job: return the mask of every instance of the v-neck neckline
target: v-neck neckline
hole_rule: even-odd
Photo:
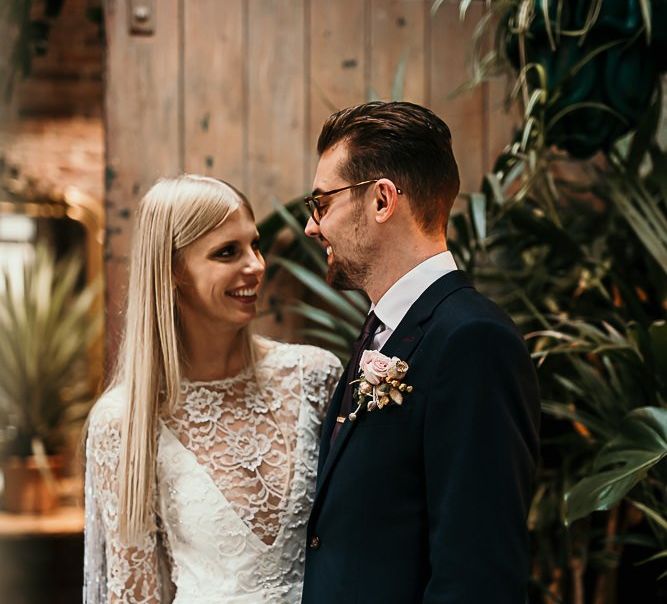
[[[275,538],[270,544],[260,538],[250,525],[244,521],[237,511],[234,505],[216,483],[214,478],[209,471],[206,466],[201,463],[194,452],[187,448],[162,420],[160,420],[163,429],[162,433],[175,442],[190,458],[197,468],[201,470],[214,490],[234,516],[236,522],[240,524],[245,530],[245,532],[250,533],[256,545],[264,551],[268,551],[276,546],[283,536],[286,523],[281,523]],[[285,504],[287,509],[291,500],[293,492],[292,486],[294,479],[294,474],[293,472],[285,497]],[[296,472],[296,465],[293,471]]]

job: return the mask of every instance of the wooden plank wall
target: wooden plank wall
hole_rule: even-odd
[[[452,100],[448,95],[468,78],[468,61],[475,18],[483,14],[483,2],[474,2],[466,23],[460,23],[457,3],[448,3],[431,17],[431,0],[154,0],[155,34],[147,36],[129,34],[129,0],[106,0],[107,35],[106,100],[107,162],[106,197],[108,225],[107,267],[110,350],[113,355],[123,298],[132,213],[139,199],[156,178],[185,171],[212,175],[228,180],[247,193],[260,220],[270,212],[274,202],[289,200],[309,189],[317,159],[314,146],[323,120],[334,110],[373,98],[390,99],[397,71],[405,69],[401,99],[428,105],[450,125],[462,178],[462,191],[476,190],[482,176],[511,134],[509,120],[501,111],[500,86],[484,86]]]

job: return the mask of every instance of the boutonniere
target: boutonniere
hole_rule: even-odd
[[[360,410],[365,407],[369,412],[377,408],[381,409],[385,406],[391,404],[402,405],[405,393],[412,393],[413,387],[403,382],[409,368],[408,364],[397,357],[389,357],[376,350],[365,350],[362,354],[359,365],[360,375],[359,379],[355,380],[350,384],[359,384],[356,390],[355,398],[358,406],[349,416],[350,421],[355,421]]]

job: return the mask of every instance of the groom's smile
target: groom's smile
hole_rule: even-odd
[[[364,201],[366,190],[355,192],[356,185],[347,181],[343,174],[349,155],[346,143],[341,142],[328,149],[321,155],[314,180],[313,198],[317,200],[316,215],[310,218],[305,229],[305,234],[318,240],[326,252],[328,269],[327,280],[336,289],[363,289],[364,280],[368,270],[367,260],[370,251],[372,235],[368,232]],[[364,181],[360,184],[371,185],[373,181]]]

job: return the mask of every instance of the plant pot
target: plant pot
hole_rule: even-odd
[[[45,478],[43,470],[39,466],[34,456],[23,458],[14,456],[5,460],[2,465],[2,469],[4,480],[4,489],[3,506],[5,511],[17,514],[46,514],[53,511],[58,505],[58,493],[55,487],[55,478],[63,465],[61,456],[47,456],[48,467],[53,480],[49,481]]]

